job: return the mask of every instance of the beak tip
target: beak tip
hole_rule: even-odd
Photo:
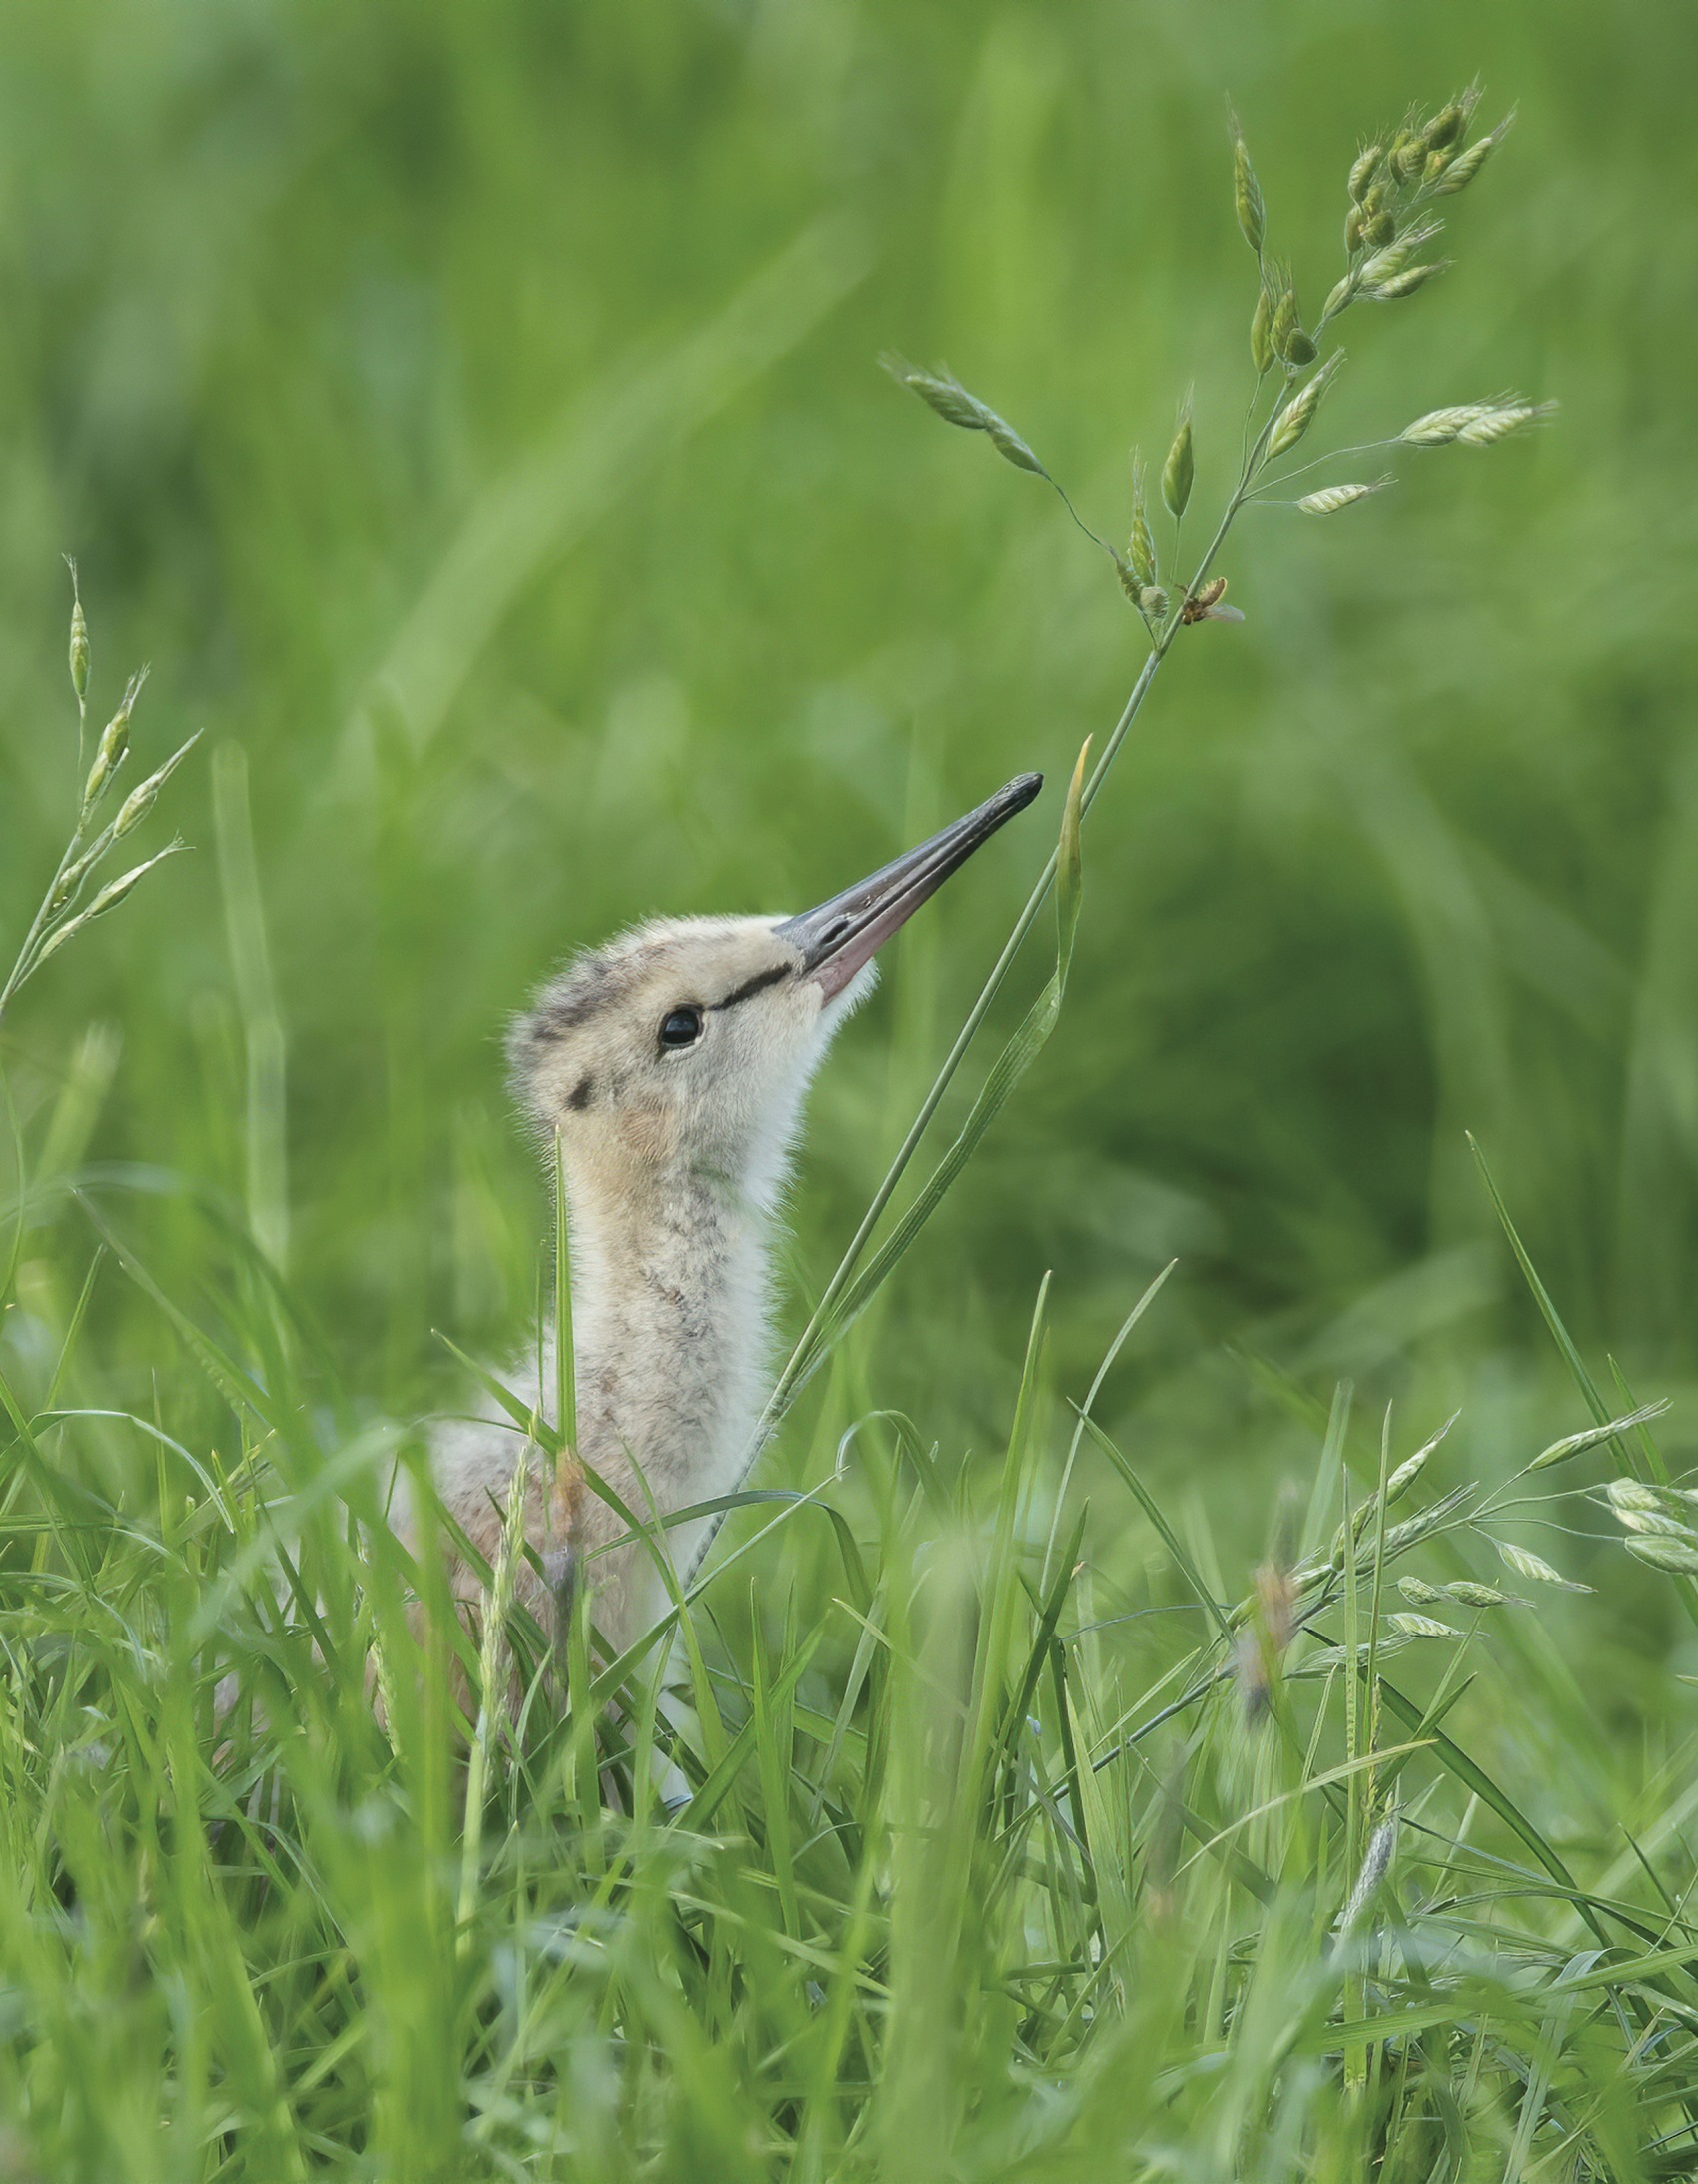
[[[1033,802],[1043,787],[1043,774],[1032,772],[1014,777],[978,808],[856,886],[814,909],[775,925],[774,934],[797,949],[804,973],[822,985],[828,998],[843,988],[888,936],[996,831]]]

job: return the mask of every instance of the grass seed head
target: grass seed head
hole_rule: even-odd
[[[880,357],[881,366],[900,384],[912,389],[944,421],[961,429],[985,433],[999,453],[1015,467],[1046,479],[1049,475],[1031,448],[1007,421],[970,393],[943,366],[930,373],[919,369],[892,352]]]
[[[1342,361],[1340,352],[1334,352],[1293,397],[1275,420],[1268,445],[1270,460],[1285,454],[1298,443],[1308,428],[1330,383]]]
[[[121,839],[141,823],[152,809],[161,790],[182,761],[199,741],[201,731],[197,730],[167,761],[131,792],[120,809],[112,829],[112,840]]]
[[[1698,1543],[1688,1544],[1665,1538],[1630,1538],[1624,1543],[1631,1554],[1641,1561],[1661,1570],[1677,1574],[1698,1575]]]
[[[1370,293],[1376,301],[1396,300],[1413,294],[1448,268],[1449,260],[1437,260],[1411,266],[1373,287]]]
[[[1441,232],[1442,223],[1430,220],[1407,230],[1384,248],[1374,253],[1360,268],[1360,279],[1367,284],[1376,284],[1403,270],[1419,250]]]
[[[1247,243],[1260,260],[1262,254],[1266,223],[1265,201],[1249,155],[1247,146],[1236,116],[1232,115],[1230,121],[1234,146],[1234,191],[1235,209],[1240,227]]]
[[[70,625],[68,656],[70,678],[80,707],[85,698],[89,679],[90,649],[88,632],[80,595],[77,565],[74,559],[67,557],[73,588],[73,602]]]
[[[1444,1587],[1446,1598],[1464,1605],[1483,1610],[1512,1605],[1526,1605],[1515,1597],[1497,1588],[1467,1580],[1457,1580]]]
[[[1454,100],[1429,121],[1421,134],[1428,153],[1448,150],[1458,142],[1466,126],[1466,115],[1463,105]]]
[[[1636,1534],[1677,1539],[1694,1539],[1693,1527],[1681,1518],[1655,1505],[1647,1507],[1617,1507],[1615,1514],[1623,1528]]]
[[[1396,1612],[1388,1616],[1387,1621],[1390,1627],[1401,1635],[1413,1638],[1455,1638],[1458,1635],[1454,1628],[1439,1621],[1419,1614]]]
[[[1125,597],[1148,622],[1159,622],[1165,618],[1169,610],[1169,595],[1165,588],[1155,584],[1140,584],[1134,571],[1118,553],[1114,557],[1117,576]]]
[[[1454,1489],[1414,1515],[1388,1528],[1384,1536],[1384,1553],[1388,1562],[1427,1538],[1448,1528],[1477,1493],[1476,1485],[1469,1484]],[[1342,1565],[1346,1529],[1340,1525],[1333,1538],[1326,1563],[1305,1566],[1299,1574],[1302,1584],[1322,1583]],[[1359,1545],[1363,1510],[1371,1512],[1377,1508],[1377,1496],[1364,1502],[1355,1514],[1358,1569],[1374,1552],[1373,1542],[1364,1548]]]
[[[1658,1511],[1689,1526],[1692,1522],[1689,1512],[1698,1499],[1698,1494],[1692,1490],[1652,1484],[1633,1479],[1619,1479],[1609,1483],[1603,1491],[1611,1507],[1617,1513]]]
[[[1271,284],[1272,306],[1270,328],[1270,338],[1275,355],[1283,360],[1292,333],[1299,324],[1297,301],[1289,270],[1282,266],[1274,266]]]
[[[1514,1543],[1500,1540],[1494,1542],[1500,1557],[1508,1568],[1525,1580],[1552,1586],[1562,1590],[1579,1593],[1591,1593],[1593,1588],[1567,1578],[1539,1556]]]
[[[1450,407],[1424,414],[1402,430],[1397,437],[1403,444],[1420,448],[1431,448],[1454,443],[1463,428],[1485,414],[1492,407],[1488,403]]]
[[[1251,355],[1259,379],[1265,375],[1274,362],[1274,352],[1272,329],[1273,325],[1274,306],[1266,282],[1259,291],[1251,325]]]
[[[1645,1423],[1667,1411],[1670,1404],[1666,1398],[1654,1401],[1616,1419],[1569,1436],[1552,1444],[1537,1456],[1525,1469],[1530,1473],[1540,1471],[1567,1460],[1606,1441],[1627,1430]]]
[[[100,801],[129,748],[131,715],[149,670],[145,668],[131,677],[118,710],[104,729],[84,787],[82,810],[85,818]]]
[[[1377,142],[1361,149],[1349,171],[1347,187],[1352,204],[1358,207],[1363,204],[1372,181],[1384,157],[1384,147]]]
[[[1047,477],[1047,472],[1035,453],[1019,434],[1003,420],[993,414],[984,428],[994,447],[1013,466],[1036,476]]]
[[[1127,559],[1137,584],[1141,588],[1153,585],[1158,577],[1158,562],[1155,542],[1148,519],[1143,459],[1135,454],[1132,472],[1132,511],[1129,529]]]
[[[1176,520],[1183,516],[1191,495],[1195,475],[1192,419],[1188,400],[1163,468],[1161,487],[1164,504]]]
[[[92,871],[109,849],[115,836],[109,828],[78,858],[60,873],[49,896],[49,914],[57,914],[74,898]]]
[[[1398,180],[1406,183],[1413,180],[1420,173],[1425,161],[1427,147],[1421,135],[1410,128],[1400,133],[1391,154],[1391,168]]]
[[[1317,490],[1296,500],[1294,505],[1299,512],[1311,515],[1331,515],[1372,496],[1392,482],[1388,476],[1373,482],[1348,482]],[[1406,1464],[1393,1476],[1392,1487],[1401,1472],[1409,1470]]]
[[[1433,186],[1435,195],[1447,196],[1459,193],[1471,183],[1490,158],[1507,133],[1514,119],[1511,115],[1489,133],[1452,158]]]
[[[1441,1604],[1447,1597],[1441,1590],[1412,1575],[1400,1578],[1397,1582],[1399,1591],[1406,1600],[1417,1606],[1427,1606]]]
[[[1557,405],[1551,402],[1536,404],[1509,404],[1493,408],[1465,424],[1456,436],[1460,444],[1472,447],[1490,446],[1554,415]]]
[[[1460,1414],[1458,1410],[1415,1452],[1391,1472],[1386,1484],[1386,1503],[1389,1508],[1403,1498],[1418,1478],[1433,1454],[1452,1428]],[[1377,490],[1377,486],[1330,488],[1334,492],[1349,492],[1355,499]],[[1382,479],[1379,485],[1390,482]]]
[[[880,357],[881,366],[898,382],[913,391],[946,422],[965,430],[985,430],[987,412],[984,407],[946,371],[929,373],[911,365],[894,353]]]
[[[164,776],[163,769],[142,783],[127,797],[119,812],[114,828],[114,839],[122,838],[144,820],[156,801]]]
[[[174,841],[164,850],[118,877],[101,890],[88,907],[56,930],[41,948],[35,959],[38,966],[84,928],[122,903],[152,868],[187,848],[182,841]]]

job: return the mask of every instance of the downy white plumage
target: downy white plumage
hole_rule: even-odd
[[[514,1024],[507,1044],[515,1088],[552,1161],[557,1132],[569,1207],[578,1456],[642,1516],[673,1512],[736,1489],[749,1462],[765,1382],[770,1234],[809,1082],[838,1026],[872,987],[876,948],[1042,785],[1030,774],[867,880],[797,918],[692,918],[646,924],[572,963]],[[664,1611],[667,1596],[649,1550],[638,1542],[596,1555],[626,1529],[569,1460],[551,1468],[533,1462],[524,1509],[525,1533],[548,1577],[521,1572],[518,1590],[548,1629],[569,1586],[588,1582],[596,1624],[614,1645],[628,1644]],[[493,1416],[443,1427],[433,1450],[434,1477],[445,1510],[491,1563],[524,1436]],[[514,1381],[524,1400],[551,1416],[553,1368],[547,1358]],[[702,1519],[666,1535],[679,1570],[691,1569],[708,1528]],[[475,1600],[476,1579],[456,1563],[455,1591]]]

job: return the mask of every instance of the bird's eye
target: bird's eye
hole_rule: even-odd
[[[702,1011],[696,1006],[686,1006],[672,1010],[664,1019],[660,1029],[660,1044],[665,1049],[679,1049],[693,1044],[700,1036],[704,1021]]]

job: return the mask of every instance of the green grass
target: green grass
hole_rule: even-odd
[[[1552,1641],[1550,1577],[1522,1559],[1518,1602],[1489,1545],[1528,1526],[1525,1494],[1426,1491],[1432,1452],[1403,1472],[1389,1419],[1379,1484],[1348,1520],[1349,1392],[1339,1391],[1303,1523],[1235,1606],[1207,1529],[1177,1528],[1111,1438],[1085,1417],[1102,1485],[1041,1551],[1058,1419],[1041,1294],[1005,1454],[991,1472],[942,1461],[899,1422],[867,1421],[843,1489],[854,1540],[811,1499],[780,1499],[692,1602],[686,1711],[656,1704],[666,1650],[594,1673],[583,1602],[564,1653],[568,1700],[547,1663],[489,1683],[426,1559],[416,1574],[381,1522],[378,1485],[399,1437],[340,1416],[291,1317],[261,1278],[236,1338],[265,1375],[202,1333],[199,1361],[231,1423],[204,1457],[143,1419],[6,1400],[12,1419],[0,1942],[8,2000],[0,2079],[19,2174],[157,2176],[1038,2177],[1147,2176],[1644,2176],[1685,2173],[1698,2123],[1698,1927],[1688,1914],[1691,1769],[1670,1751],[1610,1837],[1549,1836],[1569,1801],[1536,1754],[1585,1769],[1598,1729]],[[1467,1749],[1483,1691],[1520,1706],[1530,1809]],[[1103,1502],[1143,1511],[1153,1529],[1143,1564],[1116,1576],[1081,1546]],[[68,1475],[59,1452],[83,1437],[131,1458],[122,1504]],[[455,1687],[462,1675],[488,1706],[469,1776]],[[1597,1433],[1557,1460],[1575,1473],[1609,1460]],[[1564,1471],[1540,1518],[1587,1508]],[[1419,1578],[1417,1625],[1392,1587]],[[516,1658],[540,1654],[521,1616]]]
[[[0,2173],[22,2177],[1291,2178],[1636,2178],[1690,2173],[1698,2108],[1690,1507],[1693,1235],[1689,552],[1696,39],[1582,9],[1262,7],[547,9],[530,0],[262,11],[161,0],[27,1],[0,31],[1,446],[0,955],[48,884],[76,788],[58,551],[76,552],[94,640],[91,727],[148,657],[133,773],[206,730],[137,845],[197,844],[27,986],[0,1027],[9,1126],[0,1153]],[[1086,828],[1084,907],[1053,1032],[920,1239],[802,1394],[689,1608],[688,1704],[659,1706],[655,1651],[597,1682],[581,1621],[563,1666],[490,1691],[469,1783],[456,1692],[483,1667],[377,1520],[385,1472],[467,1387],[438,1330],[482,1358],[526,1341],[550,1251],[548,1197],[503,1109],[496,1034],[558,953],[640,914],[812,900],[1032,764],[1052,790],[913,926],[819,1085],[795,1205],[786,1332],[818,1297],[1042,864],[1081,740],[1109,733],[1142,656],[1137,620],[1051,497],[894,391],[874,355],[941,356],[1030,438],[1098,529],[1124,536],[1128,440],[1156,465],[1195,380],[1199,507],[1228,491],[1250,374],[1222,95],[1232,93],[1310,315],[1330,284],[1356,132],[1480,73],[1517,134],[1455,216],[1456,271],[1349,335],[1328,445],[1509,385],[1563,403],[1561,427],[1478,458],[1446,450],[1327,525],[1250,511],[1221,562],[1248,624],[1187,634]],[[947,1145],[1050,970],[1040,929],[938,1113]],[[1515,1479],[1543,1447],[1668,1394],[1674,1411]],[[1394,1501],[1399,1464],[1460,1404],[1462,1417]]]

